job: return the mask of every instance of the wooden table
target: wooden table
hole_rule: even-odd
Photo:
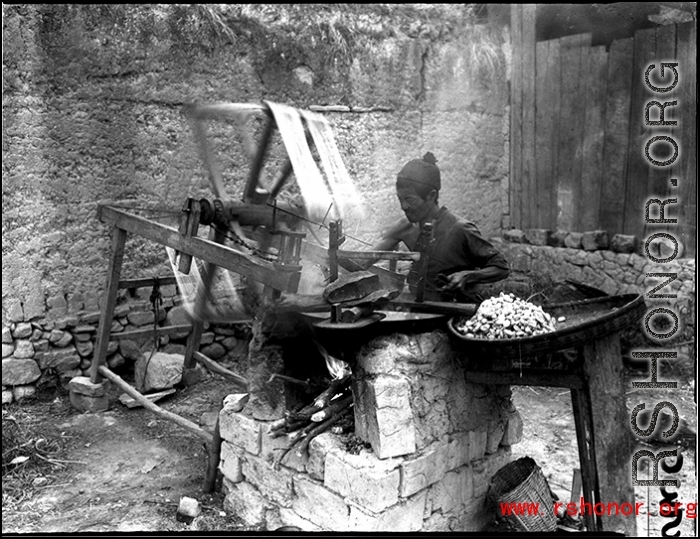
[[[633,449],[629,415],[625,403],[625,393],[619,333],[615,333],[582,346],[575,350],[577,359],[564,369],[541,369],[516,366],[509,369],[498,370],[483,366],[471,366],[468,359],[464,361],[469,381],[483,384],[537,386],[570,388],[582,479],[584,500],[592,505],[601,501],[606,505],[611,502],[630,502],[634,507],[635,499],[630,466]],[[636,520],[634,516],[597,516],[593,514],[583,516],[587,531],[611,531],[624,530],[627,535],[636,536]],[[523,358],[523,362],[537,363],[538,358]],[[570,500],[578,506],[580,500]]]

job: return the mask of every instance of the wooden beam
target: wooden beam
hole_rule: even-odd
[[[110,260],[100,318],[90,371],[90,379],[93,384],[99,383],[101,379],[98,368],[105,363],[114,313],[118,294],[119,280],[123,259],[126,236],[126,231],[115,226],[112,231],[111,249]]]
[[[300,274],[297,268],[287,270],[271,263],[239,252],[210,240],[197,237],[186,237],[173,228],[135,216],[108,206],[99,206],[99,217],[102,222],[112,225],[120,229],[140,236],[162,245],[170,247],[182,253],[186,253],[242,275],[282,291],[295,292],[299,284]]]
[[[536,4],[522,4],[522,51],[521,55],[522,67],[522,188],[523,197],[521,209],[524,228],[532,228],[537,226],[536,156],[535,131],[535,117],[536,107],[535,82],[536,56],[535,24]]]
[[[194,359],[209,370],[220,375],[224,376],[242,387],[247,391],[248,387],[248,380],[245,378],[223,367],[200,352],[195,351],[193,355]]]
[[[161,277],[151,278],[123,279],[119,281],[118,289],[133,289],[147,287],[151,287],[157,283],[161,286],[174,285],[178,285],[176,277],[172,275],[171,275]]]
[[[360,251],[338,250],[337,253],[338,258],[345,258],[353,260],[370,260],[374,259],[389,260],[408,260],[415,261],[419,260],[421,256],[419,252],[401,251]]]
[[[511,49],[512,53],[510,95],[510,162],[509,185],[509,206],[511,226],[521,229],[524,225],[521,212],[523,192],[522,163],[523,144],[522,121],[523,88],[522,51],[522,32],[523,6],[519,4],[511,4]]]
[[[546,372],[516,372],[472,371],[467,369],[466,376],[469,382],[483,384],[511,385],[574,388],[583,388],[583,381],[579,375],[562,373]]]
[[[150,401],[116,374],[109,370],[106,366],[103,365],[98,368],[99,373],[103,376],[108,379],[138,402],[145,408],[159,416],[180,426],[200,437],[208,444],[213,443],[213,435],[202,429],[194,423],[178,415],[163,409]]]
[[[186,115],[197,120],[216,120],[242,118],[251,113],[263,113],[267,112],[267,105],[251,103],[212,103],[214,104],[192,105],[185,108]]]
[[[626,200],[627,159],[629,143],[630,125],[630,111],[634,41],[632,37],[613,41],[610,47],[608,64],[603,167],[603,177],[601,198],[600,221],[601,228],[608,231],[610,238],[623,232],[624,215]]]
[[[580,230],[587,231],[598,229],[600,224],[600,209],[602,189],[602,185],[605,180],[603,168],[603,149],[605,130],[607,72],[608,66],[608,56],[604,46],[591,48],[588,57],[588,63],[585,67],[586,79],[581,81],[582,90],[586,91],[586,101],[583,144],[583,163],[581,173],[581,199],[578,204],[580,208],[579,215],[579,222]]]
[[[109,339],[111,341],[115,341],[125,339],[139,339],[137,338],[152,336],[154,332],[159,336],[180,333],[187,331],[191,331],[193,325],[188,324],[184,325],[179,325],[159,327],[154,330],[153,328],[142,329],[110,334]]]

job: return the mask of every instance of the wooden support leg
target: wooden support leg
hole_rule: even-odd
[[[586,384],[584,390],[588,402],[592,460],[599,487],[600,501],[607,504],[614,501],[618,504],[629,503],[634,506],[635,501],[634,490],[631,480],[631,462],[633,451],[633,440],[629,423],[630,419],[626,404],[623,366],[618,333],[585,344],[583,351],[583,367]],[[636,536],[636,519],[621,514],[616,516],[614,512],[610,515],[606,514],[602,518],[602,531],[622,531],[628,536]]]
[[[593,512],[593,505],[600,500],[597,476],[595,455],[592,441],[590,403],[585,390],[571,389],[572,405],[574,418],[581,471],[583,491],[583,502],[591,505],[582,507],[584,512],[583,519],[588,532],[600,531],[603,527]],[[578,505],[580,500],[574,498],[572,502]]]
[[[126,231],[115,226],[112,231],[111,251],[109,268],[106,283],[99,324],[90,372],[90,379],[95,385],[103,380],[98,368],[105,363],[117,297],[119,286],[119,280],[123,259],[126,236]]]

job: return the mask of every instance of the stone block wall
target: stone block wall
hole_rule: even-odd
[[[67,297],[49,298],[51,307],[46,317],[26,321],[20,308],[2,329],[2,404],[35,396],[39,386],[58,382],[65,386],[71,378],[89,374],[100,316],[99,299],[92,294],[74,294]],[[235,361],[246,356],[249,336],[249,326],[245,324],[206,324],[200,343],[200,351],[211,359]],[[143,288],[133,295],[126,290],[121,290],[111,329],[113,335],[139,329],[153,328],[156,314],[149,299],[151,288]],[[156,346],[153,335],[144,337],[119,339],[110,341],[107,354],[107,366],[117,373],[131,369],[144,352],[150,352]],[[184,325],[191,322],[176,286],[161,286],[162,304],[158,310],[158,326]],[[184,354],[188,331],[178,334],[164,335],[159,338],[159,349],[164,352]]]
[[[226,493],[225,508],[241,517],[248,525],[275,529],[280,526],[296,526],[305,531],[366,532],[467,531],[481,530],[494,516],[485,500],[489,482],[493,474],[510,460],[510,446],[520,440],[523,424],[512,405],[509,386],[488,387],[468,383],[444,332],[436,332],[414,335],[395,335],[373,339],[360,353],[354,370],[355,434],[373,447],[352,452],[347,445],[348,434],[323,433],[310,442],[308,454],[289,453],[279,464],[274,464],[290,441],[285,437],[271,438],[268,433],[271,422],[252,419],[252,411],[225,405],[220,414],[220,427],[223,440],[221,465]]]
[[[696,326],[696,262],[694,258],[681,258],[682,254],[666,264],[657,264],[648,257],[642,244],[633,237],[617,235],[609,239],[605,233],[572,233],[531,230],[527,231],[509,230],[500,238],[493,238],[494,242],[510,262],[511,276],[494,288],[505,287],[527,298],[545,281],[561,283],[568,279],[599,289],[609,295],[626,294],[645,294],[668,278],[648,276],[653,273],[677,273],[677,278],[657,293],[662,294],[676,294],[674,298],[645,298],[647,306],[666,307],[678,314],[680,327],[676,335],[663,344],[666,348],[671,347],[678,352],[678,365],[683,365],[687,374],[691,374],[696,356],[695,336]],[[662,258],[670,257],[669,246],[652,244],[649,247],[651,255]],[[636,330],[636,345],[657,346],[661,344],[643,339],[642,322]]]
[[[96,219],[97,205],[104,203],[179,211],[187,197],[213,197],[210,182],[182,108],[187,103],[271,101],[319,111],[332,123],[338,147],[352,179],[368,202],[367,218],[352,235],[371,243],[401,212],[394,193],[395,174],[407,160],[433,151],[444,174],[441,201],[457,213],[472,217],[487,235],[499,233],[501,215],[508,212],[508,138],[506,33],[471,21],[463,12],[468,5],[399,5],[395,10],[372,4],[287,5],[221,4],[222,17],[231,23],[235,39],[220,37],[208,19],[196,20],[196,5],[159,6],[151,11],[139,5],[108,6],[72,4],[22,4],[4,8],[5,51],[3,61],[5,80],[3,111],[3,199],[2,324],[42,321],[53,307],[53,298],[79,295],[90,289],[100,294],[108,267],[110,230]],[[218,121],[210,131],[228,196],[238,199],[247,179],[249,165],[235,125]],[[162,247],[135,237],[128,238],[123,275],[130,278],[169,270]],[[354,36],[344,56],[319,33],[329,30],[293,13],[307,9],[327,12]],[[469,56],[482,45],[491,51],[492,74],[482,73]],[[284,162],[276,136],[268,171],[272,179]],[[262,133],[262,121],[249,121],[256,138]],[[299,191],[289,185],[282,194],[287,198]],[[193,21],[188,31],[180,22]]]

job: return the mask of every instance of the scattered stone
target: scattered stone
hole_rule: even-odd
[[[55,323],[57,329],[61,329],[72,328],[77,326],[79,322],[78,317],[74,315],[68,316],[56,321]]]
[[[184,306],[178,306],[173,308],[166,314],[165,326],[173,326],[191,324],[192,320]],[[183,331],[183,332],[171,335],[171,338],[176,339],[181,339],[187,337],[191,331],[188,330]]]
[[[221,344],[217,343],[213,343],[202,348],[200,352],[209,358],[214,360],[219,359],[226,354],[226,350]]]
[[[3,388],[2,391],[2,404],[8,404],[12,402],[13,400],[13,393],[11,389],[7,388]]]
[[[22,322],[24,319],[24,314],[21,302],[18,300],[9,300],[7,306],[7,314],[6,314],[8,321],[13,322]]]
[[[8,357],[12,355],[14,351],[14,345],[12,344],[2,344],[2,358],[4,358]]]
[[[64,332],[61,338],[57,341],[53,343],[55,347],[60,348],[64,348],[68,346],[73,340],[73,335],[68,332]]]
[[[82,412],[99,412],[109,410],[109,398],[106,394],[102,396],[95,397],[84,395],[70,391],[70,400],[73,407]]]
[[[518,229],[512,229],[504,232],[503,236],[506,241],[513,243],[526,243],[526,239],[525,234],[522,230]]]
[[[118,351],[119,347],[119,342],[115,340],[111,341],[109,341],[107,347],[107,355],[109,355],[113,354]]]
[[[114,318],[119,318],[126,317],[129,313],[131,310],[131,306],[127,304],[123,304],[115,307],[114,312],[113,314]]]
[[[82,371],[89,370],[91,366],[91,359],[87,357],[85,357],[81,359],[79,367]]]
[[[657,237],[650,241],[647,248],[646,244],[643,250],[648,249],[648,255],[663,261],[667,260],[673,257],[677,259],[682,257],[684,253],[684,245],[676,239],[676,243],[664,237]],[[677,248],[677,252],[674,255]]]
[[[101,313],[98,311],[92,311],[87,313],[83,313],[80,317],[80,321],[85,324],[97,324],[101,317]]]
[[[3,327],[2,330],[2,343],[5,344],[9,344],[13,342],[12,333],[9,327]]]
[[[8,386],[23,385],[32,383],[38,379],[41,375],[41,370],[37,362],[32,359],[23,359],[10,358],[6,359],[2,359],[2,386]]]
[[[35,487],[40,487],[45,485],[48,483],[48,479],[45,477],[40,476],[35,478],[32,482],[32,486]]]
[[[82,357],[87,357],[92,354],[94,347],[92,342],[88,341],[86,342],[76,342],[75,347],[78,353]]]
[[[27,340],[17,340],[15,346],[14,357],[19,359],[32,358],[34,357],[34,346],[32,342]]]
[[[46,339],[40,339],[35,342],[34,343],[34,348],[35,352],[47,352],[49,349],[49,341]]]
[[[532,245],[541,246],[546,246],[552,233],[551,230],[543,229],[527,229],[525,232],[525,238],[527,242]]]
[[[564,243],[567,248],[578,249],[582,248],[582,240],[583,234],[578,232],[569,232],[565,238]]]
[[[43,331],[40,329],[34,329],[31,336],[30,337],[31,342],[35,342],[39,340],[43,337]]]
[[[609,245],[608,233],[604,230],[598,230],[594,231],[588,231],[583,233],[582,240],[582,245],[584,250],[589,251],[601,250],[608,249]]]
[[[76,312],[81,310],[84,306],[83,295],[80,293],[72,293],[67,295],[67,301],[68,307],[71,312]]]
[[[119,342],[119,352],[125,359],[133,361],[137,361],[141,358],[142,354],[140,347],[135,341],[128,339],[121,339]]]
[[[186,497],[181,497],[176,515],[176,519],[180,522],[191,523],[195,518],[201,514],[201,507],[198,501],[192,498]]]
[[[200,342],[200,346],[208,345],[209,344],[213,343],[215,338],[215,334],[212,332],[206,332],[201,335]]]
[[[61,373],[67,372],[77,368],[81,364],[81,359],[75,348],[71,346],[72,347],[56,350],[50,350],[37,355],[37,359],[39,366],[42,370],[46,370],[48,368],[52,368]]]
[[[236,394],[231,394],[225,397],[223,401],[223,405],[226,410],[232,412],[237,413],[241,412],[250,399],[250,393],[238,393]]]
[[[141,404],[132,397],[125,393],[119,396],[119,400],[122,404],[128,408],[134,408],[142,406]],[[163,398],[176,392],[176,390],[171,388],[167,390],[156,393],[152,393],[144,396],[151,402],[155,402]]]
[[[168,389],[181,381],[184,364],[184,355],[167,354],[162,352],[156,352],[152,354],[150,352],[142,355],[137,361],[135,365],[135,381],[136,389],[142,393],[145,393],[150,391]]]
[[[132,312],[128,314],[127,319],[132,325],[139,327],[151,324],[152,325],[154,323],[155,317],[154,313],[151,310],[146,312]]]
[[[80,342],[82,343],[90,341],[92,337],[90,334],[86,333],[77,333],[73,335],[76,342]]]
[[[521,416],[517,410],[514,410],[508,414],[508,422],[503,437],[501,441],[501,445],[506,446],[511,446],[517,444],[522,440],[523,430],[523,424]]]
[[[56,329],[52,329],[49,335],[49,342],[53,344],[54,344],[64,337],[65,333],[66,332]]]
[[[227,337],[221,341],[221,344],[228,350],[230,350],[236,347],[238,343],[238,339],[235,337]]]
[[[20,385],[12,388],[12,392],[14,400],[18,402],[23,400],[32,398],[36,396],[37,390],[34,385]]]
[[[548,245],[554,247],[565,247],[565,239],[569,232],[562,230],[556,230],[549,236]]]
[[[107,359],[107,364],[110,370],[116,371],[122,368],[126,363],[125,359],[120,353],[115,353]]]
[[[92,383],[89,377],[83,376],[78,376],[71,379],[68,385],[69,390],[83,395],[94,397],[99,397],[105,395],[109,391],[110,385],[110,381],[106,379],[99,383]]]
[[[84,293],[84,307],[86,310],[95,311],[99,309],[99,299],[97,293],[93,291]]]
[[[115,333],[122,332],[124,328],[124,326],[117,320],[113,320],[111,326],[110,331],[111,333]]]
[[[64,296],[62,295],[58,295],[47,299],[47,305],[49,310],[53,316],[64,316],[67,312],[68,305]]]
[[[31,323],[18,323],[13,333],[13,337],[16,339],[25,339],[31,336],[33,332],[33,329]]]
[[[237,330],[233,327],[217,326],[215,329],[216,334],[219,335],[229,336],[233,336],[237,334]]]
[[[88,325],[80,325],[75,328],[74,327],[73,333],[76,334],[94,333],[96,330],[94,326]]]

